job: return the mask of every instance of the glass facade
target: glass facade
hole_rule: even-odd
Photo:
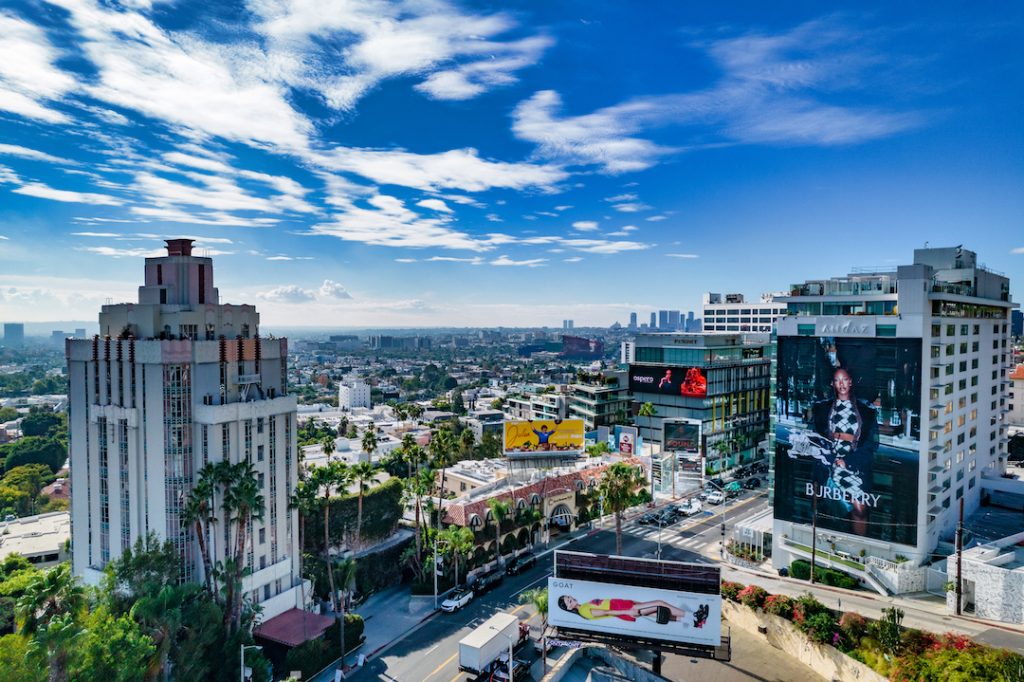
[[[192,543],[187,528],[183,525],[181,517],[185,499],[192,487],[193,467],[191,396],[191,369],[189,364],[169,364],[163,366],[165,502],[166,514],[166,536],[183,559],[182,581],[193,582],[195,570]]]

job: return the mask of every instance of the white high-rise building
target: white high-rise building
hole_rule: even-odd
[[[252,572],[242,580],[247,596],[262,605],[264,620],[302,604],[297,512],[287,504],[297,479],[295,398],[287,394],[287,339],[264,339],[259,337],[259,315],[252,305],[221,304],[213,284],[212,259],[192,256],[192,239],[167,240],[167,256],[145,259],[145,284],[139,288],[138,302],[103,306],[99,316],[100,334],[90,340],[69,339],[66,344],[69,378],[69,413],[73,571],[92,584],[99,581],[104,566],[149,531],[174,543],[184,559],[185,579],[201,582],[203,568],[194,529],[181,523],[182,508],[199,472],[206,463],[250,461],[254,466],[266,505],[263,521],[255,521],[247,561]],[[218,524],[207,539],[214,563],[224,558],[228,542]]]
[[[735,294],[704,293],[702,307],[703,321],[703,332],[736,332],[769,333],[773,330],[775,321],[786,314],[786,304],[775,299],[780,294],[762,294],[760,303],[747,302],[742,294]]]
[[[958,247],[915,250],[913,263],[886,271],[855,272],[847,276],[794,284],[783,300],[788,313],[777,321],[777,376],[774,414],[775,434],[773,562],[780,568],[797,558],[809,558],[812,544],[830,555],[822,563],[845,571],[854,556],[852,573],[873,578],[909,559],[909,566],[924,564],[941,544],[950,548],[962,500],[966,517],[976,512],[987,494],[1000,487],[1006,469],[1010,309],[1009,279],[980,265],[974,252]]]
[[[360,379],[355,379],[347,380],[339,386],[339,408],[343,409],[364,408],[371,408],[371,387]]]

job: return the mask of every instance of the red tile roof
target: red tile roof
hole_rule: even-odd
[[[1010,377],[1011,380],[1024,380],[1024,364],[1018,364],[1015,369],[1011,372]]]
[[[585,469],[547,478],[528,485],[514,488],[516,500],[523,499],[528,506],[531,498],[535,492],[542,499],[576,489],[576,481],[582,481],[585,487],[592,480],[597,484],[604,472],[608,467],[607,463]],[[493,496],[468,502],[450,502],[445,507],[445,522],[461,526],[469,526],[469,520],[474,514],[483,519],[488,511],[487,500],[494,499],[510,502],[512,498],[512,492],[504,488]],[[622,460],[638,464],[637,460]]]
[[[335,621],[332,617],[316,614],[296,608],[292,608],[279,615],[267,620],[254,630],[254,636],[291,647],[296,647],[307,641],[321,636]]]

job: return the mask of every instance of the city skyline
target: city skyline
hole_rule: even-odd
[[[217,258],[221,302],[257,304],[265,326],[379,327],[486,326],[605,326],[666,309],[699,310],[703,291],[743,292],[748,298],[861,266],[891,267],[911,262],[914,247],[963,245],[1010,278],[1016,300],[1024,256],[1020,107],[1019,7],[929,8],[929,15],[880,5],[863,9],[681,7],[663,2],[638,15],[628,7],[533,3],[514,12],[468,3],[222,4],[137,2],[118,8],[84,0],[56,0],[45,4],[14,3],[0,17],[0,321],[89,320],[101,304],[135,300],[144,257],[163,253],[163,238],[194,237],[200,252]]]

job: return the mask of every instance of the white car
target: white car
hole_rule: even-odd
[[[688,505],[682,506],[681,511],[687,516],[692,516],[702,512],[703,510],[703,505],[699,499],[694,498],[689,501]]]
[[[720,491],[716,491],[708,493],[706,501],[711,504],[720,504],[725,502],[726,496]]]
[[[470,589],[458,589],[451,593],[449,597],[444,600],[441,605],[441,610],[450,613],[457,611],[471,602],[474,597],[474,592]]]

